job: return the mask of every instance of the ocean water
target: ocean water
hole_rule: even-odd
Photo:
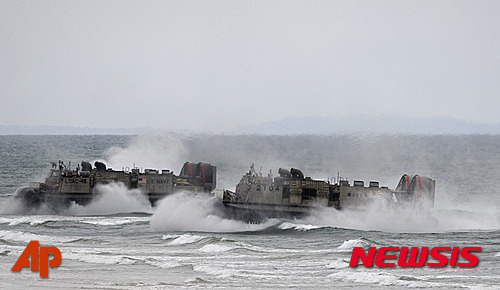
[[[160,134],[135,136],[0,136],[0,289],[58,289],[79,288],[90,289],[253,288],[389,288],[498,289],[500,285],[500,192],[497,179],[500,174],[500,136],[476,135],[446,136],[407,136],[397,135],[375,136],[348,135],[328,136],[186,136]],[[436,179],[436,204],[429,216],[413,213],[394,213],[375,208],[360,212],[337,211],[325,209],[300,219],[286,220],[272,219],[256,224],[220,218],[220,202],[210,196],[181,193],[167,197],[155,207],[151,207],[141,194],[117,184],[102,186],[102,197],[85,206],[74,205],[58,212],[43,206],[35,211],[25,209],[12,198],[15,190],[31,181],[43,181],[52,163],[60,160],[75,165],[84,160],[92,162],[99,160],[116,169],[135,166],[146,168],[171,169],[177,174],[185,161],[211,163],[217,166],[218,188],[232,189],[252,163],[264,173],[292,167],[301,169],[306,176],[325,180],[339,175],[350,179],[375,180],[394,189],[402,173],[425,175]],[[348,267],[352,250],[355,246],[462,247],[473,246],[482,248],[477,266],[468,268],[446,266],[409,268]],[[30,240],[39,240],[41,246],[58,246],[62,255],[62,265],[49,269],[49,278],[40,278],[37,272],[24,268],[19,272],[10,272],[11,268]]]

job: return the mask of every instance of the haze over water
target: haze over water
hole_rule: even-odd
[[[286,288],[377,287],[496,288],[500,277],[500,194],[495,177],[500,175],[500,135],[416,136],[391,135],[379,136],[341,135],[333,136],[217,136],[143,135],[138,136],[0,136],[0,287],[23,289],[29,286],[46,289],[80,287],[117,289],[147,287],[153,288],[200,287]],[[182,193],[168,197],[155,207],[151,207],[139,193],[115,183],[101,187],[103,195],[85,207],[76,205],[57,214],[45,206],[36,211],[26,211],[11,199],[15,190],[31,181],[42,181],[51,164],[58,160],[71,161],[74,167],[83,160],[92,161],[99,160],[116,169],[135,165],[142,168],[172,169],[177,175],[184,161],[212,163],[217,166],[218,188],[233,189],[243,173],[254,163],[256,169],[276,174],[278,168],[300,168],[306,176],[326,180],[339,175],[351,180],[377,180],[382,185],[394,188],[402,174],[420,174],[436,179],[436,203],[430,218],[411,213],[403,215],[372,208],[363,213],[326,209],[301,219],[289,220],[272,219],[259,224],[252,224],[221,218],[218,214],[221,205],[213,198]],[[482,246],[479,265],[473,268],[382,268],[348,267],[351,251],[354,246],[370,247],[393,246]],[[38,239],[42,245],[57,246],[61,250],[63,262],[57,269],[50,269],[49,279],[40,279],[37,274],[24,269],[18,274],[9,271],[29,240]]]

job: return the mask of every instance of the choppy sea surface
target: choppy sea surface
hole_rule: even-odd
[[[500,283],[500,192],[498,181],[500,174],[500,136],[478,135],[444,136],[407,136],[397,135],[375,136],[345,135],[329,136],[186,136],[161,134],[134,136],[0,136],[0,289],[62,289],[75,288],[92,289],[243,288],[390,288],[499,289]],[[141,194],[116,183],[101,187],[102,195],[86,206],[73,205],[67,209],[57,211],[43,206],[36,210],[25,209],[12,199],[16,189],[33,181],[43,181],[52,163],[59,160],[75,165],[84,160],[92,162],[99,160],[116,169],[135,166],[143,168],[171,169],[177,174],[185,161],[211,163],[217,166],[218,188],[232,189],[252,163],[264,173],[281,168],[300,168],[306,176],[326,180],[338,174],[351,180],[378,180],[381,184],[394,188],[403,173],[426,175],[436,180],[436,204],[429,216],[388,212],[374,208],[361,213],[325,209],[300,219],[286,220],[272,219],[256,224],[222,218],[217,213],[220,205],[214,197],[181,193],[167,197],[155,207],[151,207]],[[349,267],[351,252],[355,246],[482,247],[476,267],[423,267],[409,268]],[[37,272],[24,268],[19,272],[10,272],[11,268],[30,240],[39,240],[41,246],[57,246],[63,255],[60,267],[49,269],[49,278],[40,278]]]

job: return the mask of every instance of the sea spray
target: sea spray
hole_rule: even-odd
[[[105,154],[105,162],[110,168],[121,169],[124,165],[130,168],[134,166],[145,168],[168,169],[173,170],[182,165],[185,161],[188,151],[179,136],[171,134],[164,134],[160,135],[141,135],[132,139],[126,148],[117,146],[109,148]]]
[[[13,215],[11,214],[20,215],[50,215],[59,214],[59,212],[51,206],[45,203],[42,203],[38,206],[34,207],[27,205],[20,199],[16,199],[13,197],[8,197],[10,198],[5,198],[0,201],[0,214],[6,214]]]
[[[214,197],[208,195],[182,192],[167,197],[160,201],[151,219],[151,228],[156,231],[186,231],[209,232],[234,232],[257,231],[265,229],[278,223],[278,220],[269,220],[260,224],[249,224],[242,221],[233,220],[224,218],[224,208],[220,201]]]
[[[8,197],[10,198],[4,198],[0,200],[0,214],[26,214],[30,212],[34,212],[35,210],[27,208],[23,203],[21,200],[17,200],[12,197]]]
[[[97,215],[121,213],[139,212],[152,213],[152,208],[147,196],[137,189],[129,189],[123,184],[114,182],[103,185],[97,185],[96,189],[96,194],[93,200],[88,204],[83,206],[74,204],[68,209],[67,214],[74,215]]]
[[[13,197],[2,199],[0,205],[0,214],[44,215],[104,215],[120,213],[142,212],[151,214],[153,210],[147,196],[137,189],[129,189],[122,183],[113,182],[108,184],[98,184],[94,190],[94,197],[91,202],[85,205],[80,205],[72,202],[69,208],[64,205],[60,205],[42,202],[39,206],[35,207],[26,206],[22,201]]]
[[[380,207],[375,204],[362,210],[348,210],[346,209],[338,210],[331,208],[320,208],[311,212],[308,216],[297,220],[294,222],[315,226],[326,226],[359,230],[371,230],[400,233],[420,233],[456,231],[473,229],[490,230],[500,229],[500,217],[498,213],[493,211],[463,210],[454,208],[444,209],[438,209],[434,208],[429,211],[422,212],[403,208]]]
[[[311,212],[311,214],[299,221],[315,225],[326,225],[340,228],[362,230],[372,230],[392,232],[432,232],[436,230],[439,222],[433,217],[432,212],[418,213],[402,210],[395,210],[388,208],[380,208],[372,206],[361,210],[338,210],[330,208],[322,208]]]

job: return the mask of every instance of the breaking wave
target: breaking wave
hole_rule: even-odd
[[[286,222],[282,222],[278,227],[280,229],[285,230],[292,229],[300,231],[306,231],[318,229],[326,227],[324,226],[315,225],[307,224],[300,224],[284,221]]]
[[[146,217],[114,216],[85,216],[83,217],[75,216],[40,215],[20,216],[0,217],[0,224],[8,224],[9,226],[28,225],[34,227],[42,226],[53,227],[68,227],[68,223],[73,223],[89,224],[103,226],[118,226],[137,223],[149,223],[151,217],[147,216]]]
[[[59,218],[50,216],[24,216],[22,217],[1,217],[0,220],[0,224],[7,224],[10,226],[15,226],[21,224],[27,224],[31,226],[38,226],[53,221],[60,220]]]
[[[336,251],[339,252],[346,252],[351,253],[354,247],[361,247],[364,249],[368,248],[368,247],[372,246],[373,243],[363,238],[357,238],[359,239],[347,240],[349,241],[344,241],[343,244],[338,247],[337,247]]]
[[[38,240],[43,243],[50,243],[48,244],[57,243],[68,243],[81,239],[78,237],[72,237],[64,236],[66,237],[58,236],[49,236],[20,231],[10,231],[0,230],[0,240],[6,241],[27,243],[32,240]]]
[[[184,235],[163,235],[162,239],[167,240],[169,241],[167,245],[175,246],[196,243],[206,239],[210,239],[211,238],[201,236],[186,234]]]
[[[142,223],[149,222],[150,218],[148,217],[85,217],[84,219],[80,218],[79,217],[78,222],[82,223],[89,224],[104,226],[119,226],[131,224],[136,223]]]

